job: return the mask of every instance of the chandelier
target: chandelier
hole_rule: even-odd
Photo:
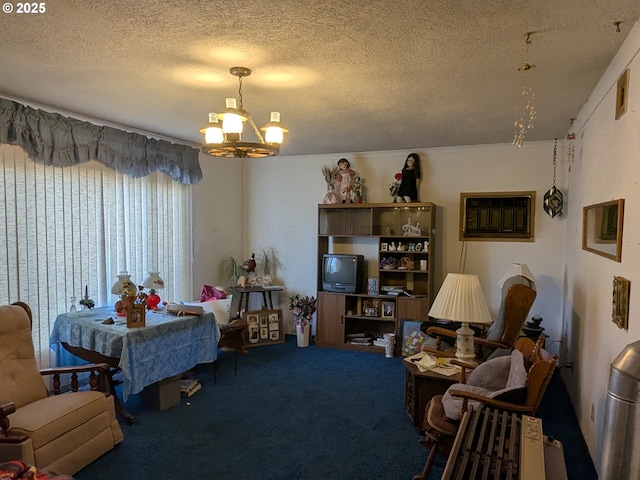
[[[230,68],[230,73],[239,78],[238,104],[235,98],[226,98],[226,107],[222,113],[209,113],[209,122],[200,132],[205,134],[205,144],[202,148],[203,153],[217,157],[242,157],[259,158],[278,154],[283,140],[283,134],[289,131],[280,122],[280,112],[271,112],[270,122],[260,129],[265,132],[264,138],[249,113],[243,107],[242,85],[243,79],[251,74],[251,69],[238,66]],[[260,142],[245,142],[241,140],[243,124],[248,121]]]

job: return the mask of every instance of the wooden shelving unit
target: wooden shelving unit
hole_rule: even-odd
[[[317,346],[349,349],[384,353],[384,347],[372,345],[359,345],[350,343],[352,337],[363,334],[378,337],[386,333],[395,333],[400,339],[402,320],[425,320],[433,298],[433,277],[436,206],[432,203],[418,203],[350,204],[318,205],[318,276],[317,280],[318,298],[316,341]],[[367,278],[377,278],[379,289],[376,293],[359,292],[346,294],[322,291],[322,256],[326,253],[350,253],[363,254],[369,267]],[[409,292],[411,296],[385,295],[385,287]],[[391,304],[393,314],[385,316],[381,308],[384,302]],[[378,315],[371,315],[371,309],[365,314],[365,305],[378,305]],[[399,352],[400,341],[396,344]]]

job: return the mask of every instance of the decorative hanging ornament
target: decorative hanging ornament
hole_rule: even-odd
[[[559,189],[556,188],[556,172],[557,150],[557,137],[554,142],[553,157],[553,186],[545,193],[543,207],[546,213],[553,218],[557,215],[561,216],[563,205],[563,196]]]

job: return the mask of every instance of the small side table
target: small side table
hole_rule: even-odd
[[[234,352],[234,375],[237,375],[237,357],[238,353],[247,354],[248,352],[244,340],[247,328],[247,323],[243,320],[237,320],[227,325],[220,325],[221,338],[218,343],[218,348]],[[216,359],[214,370],[214,383],[216,382],[218,363],[218,359]]]
[[[240,316],[243,306],[243,299],[244,301],[244,310],[249,312],[249,297],[251,293],[262,293],[263,301],[263,309],[273,310],[272,292],[283,291],[285,286],[250,287],[242,287],[236,286],[229,289],[233,292],[233,295],[238,297],[236,318],[242,318]]]
[[[435,396],[444,394],[449,386],[459,381],[459,374],[448,376],[430,371],[422,372],[413,364],[409,362],[403,361],[406,371],[405,400],[405,409],[413,424],[417,431],[421,431],[424,418],[424,411],[429,400]]]

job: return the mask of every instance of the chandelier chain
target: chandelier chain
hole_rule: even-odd
[[[243,77],[241,76],[239,76],[239,109],[242,110],[243,110],[243,91],[242,93]]]
[[[553,156],[553,185],[555,188],[556,182],[556,171],[557,151],[557,139],[556,137],[554,141]]]

